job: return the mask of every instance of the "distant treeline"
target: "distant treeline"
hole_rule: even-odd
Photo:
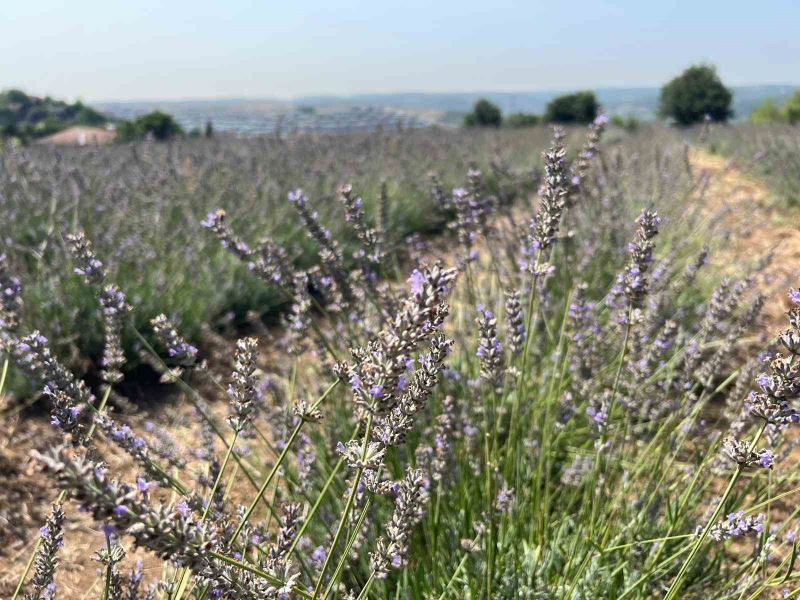
[[[467,127],[482,126],[489,126],[498,127],[502,125],[515,128],[533,126],[543,122],[547,123],[584,124],[592,122],[597,116],[599,107],[595,94],[590,91],[581,91],[573,94],[562,95],[552,100],[547,106],[546,113],[542,116],[530,113],[513,113],[504,119],[501,111],[498,106],[485,99],[479,100],[475,105],[473,111],[467,114],[464,119],[464,123]]]
[[[774,100],[770,99],[765,100],[759,107],[754,110],[750,117],[751,122],[756,123],[780,123],[795,124],[800,123],[800,88],[782,105],[777,104]]]
[[[108,127],[116,130],[118,141],[129,141],[148,138],[159,140],[167,140],[184,134],[183,129],[170,114],[159,111],[154,111],[130,120],[113,119],[79,101],[72,104],[49,97],[42,98],[29,95],[16,89],[0,92],[0,138],[9,138],[25,144],[74,126]],[[196,130],[189,132],[190,136],[212,136],[213,127],[210,121],[206,125],[204,131]]]
[[[680,126],[687,126],[706,121],[725,122],[734,116],[732,106],[733,92],[722,83],[713,66],[701,64],[692,66],[661,87],[659,113],[661,118]],[[593,91],[580,91],[575,93],[558,96],[548,103],[543,115],[518,112],[504,117],[499,107],[486,99],[478,100],[471,112],[464,116],[464,125],[468,127],[526,127],[544,123],[573,124],[585,124],[595,120],[601,108]],[[800,122],[800,89],[782,107],[767,99],[750,117],[755,122],[778,122],[795,123]],[[638,127],[638,121],[634,118],[615,115],[610,119],[616,125],[631,129]]]

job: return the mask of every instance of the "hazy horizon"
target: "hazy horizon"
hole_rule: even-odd
[[[519,89],[473,89],[455,90],[451,89],[429,90],[402,89],[382,92],[368,91],[356,91],[349,93],[329,93],[323,92],[284,97],[254,96],[238,96],[234,95],[211,97],[179,97],[167,98],[153,97],[131,98],[99,98],[90,100],[98,104],[159,102],[170,103],[235,102],[239,101],[246,102],[271,101],[282,103],[292,103],[307,99],[322,98],[347,99],[365,96],[397,96],[408,95],[431,96],[460,95],[522,94],[555,94],[579,90],[602,91],[657,90],[662,85],[611,85],[602,87],[579,86],[555,88]],[[733,88],[758,88],[779,87],[800,88],[800,83],[788,81],[779,81],[775,82],[760,82],[729,85]],[[77,97],[72,100],[87,100]]]
[[[466,93],[486,91],[531,92],[574,89],[655,87],[697,61],[715,64],[728,85],[792,85],[790,74],[800,74],[800,36],[796,36],[796,23],[800,21],[800,4],[789,0],[766,0],[761,3],[683,0],[671,3],[588,1],[563,5],[503,0],[494,3],[447,0],[432,6],[419,0],[391,5],[357,0],[270,6],[249,0],[157,2],[153,0],[131,3],[82,0],[67,4],[54,0],[39,0],[33,3],[4,3],[0,8],[0,88],[18,87],[34,94],[97,102],[156,100],[272,99],[282,101],[311,96],[341,96],[382,93]]]

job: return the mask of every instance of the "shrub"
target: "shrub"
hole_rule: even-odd
[[[597,116],[599,107],[594,93],[590,91],[582,91],[571,94],[563,95],[554,99],[547,105],[544,120],[549,123],[578,124],[587,124],[592,122]]]
[[[726,122],[733,114],[731,107],[732,97],[732,92],[723,85],[713,66],[705,65],[696,65],[688,68],[679,76],[673,79],[662,88],[660,100],[660,113],[662,117],[671,118],[678,124],[684,126],[702,122],[708,114],[713,121]]]
[[[518,128],[535,126],[541,123],[541,118],[539,115],[527,113],[512,113],[504,121],[504,125],[511,128]]]
[[[156,110],[139,117],[132,121],[121,121],[117,125],[118,138],[122,141],[130,141],[151,136],[156,140],[163,141],[171,139],[184,133],[182,129],[172,116],[161,111]]]
[[[784,121],[784,116],[780,106],[776,104],[774,100],[768,98],[763,101],[761,105],[754,109],[749,118],[751,122],[756,124],[773,123],[779,123]]]
[[[472,112],[466,115],[464,119],[464,124],[468,127],[499,127],[502,122],[502,114],[500,110],[496,105],[485,99],[480,99],[475,105]]]
[[[611,124],[617,127],[619,127],[631,132],[636,131],[640,127],[641,123],[636,117],[630,115],[626,117],[619,115],[615,115],[611,117]]]

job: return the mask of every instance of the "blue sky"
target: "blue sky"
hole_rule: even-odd
[[[723,79],[730,84],[800,83],[800,0],[678,0],[529,2],[456,0],[400,2],[318,0],[273,2],[240,0],[210,1],[92,0],[0,0],[0,88],[18,87],[37,93],[88,100],[241,97],[287,98],[313,94],[413,91],[522,91],[620,86],[659,85],[692,62],[704,61],[716,64]]]

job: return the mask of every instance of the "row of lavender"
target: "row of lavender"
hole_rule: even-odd
[[[240,137],[220,136],[213,140],[185,140],[167,144],[137,144],[99,148],[0,147],[0,238],[12,270],[25,281],[25,326],[40,328],[51,340],[59,358],[74,357],[70,367],[83,363],[76,356],[99,363],[103,345],[93,298],[73,271],[66,234],[83,228],[96,247],[113,279],[122,282],[136,310],[132,316],[139,328],[148,332],[150,319],[165,312],[189,339],[196,341],[204,326],[237,328],[252,318],[272,321],[287,302],[279,290],[264,287],[203,234],[199,222],[208,211],[224,204],[233,224],[252,240],[269,233],[286,248],[287,259],[305,269],[316,261],[313,245],[304,238],[285,194],[299,185],[313,198],[322,217],[332,223],[333,234],[340,239],[348,257],[357,247],[356,238],[342,225],[342,209],[335,198],[336,187],[349,180],[360,193],[369,209],[376,211],[383,198],[382,218],[389,252],[402,255],[408,235],[440,231],[450,216],[430,207],[429,172],[436,171],[444,182],[456,182],[467,159],[482,165],[493,184],[510,186],[524,179],[532,186],[532,170],[547,139],[547,132],[473,132],[427,130],[361,134]],[[125,351],[135,355],[135,341],[124,335]]]
[[[392,260],[380,222],[348,185],[337,193],[357,247],[351,259],[302,189],[288,195],[320,262],[307,270],[290,266],[287,248],[273,237],[252,245],[221,209],[209,212],[202,225],[249,271],[288,300],[284,349],[268,377],[257,368],[258,341],[246,337],[238,343],[229,386],[210,392],[229,399],[228,420],[218,420],[198,385],[208,374],[178,328],[161,315],[152,324],[161,345],[149,357],[194,405],[206,451],[197,463],[107,409],[124,358],[117,346],[133,297],[103,269],[103,260],[81,233],[68,239],[79,273],[93,292],[103,318],[105,381],[100,400],[56,360],[42,334],[20,332],[14,293],[6,298],[4,344],[9,355],[52,399],[54,425],[64,431],[64,445],[37,458],[62,491],[32,564],[29,598],[50,596],[61,537],[62,501],[72,497],[104,527],[107,545],[101,553],[103,598],[647,598],[656,597],[751,598],[793,587],[796,474],[786,467],[795,439],[786,430],[799,419],[793,402],[800,393],[796,355],[800,347],[800,293],[792,291],[789,328],[762,349],[747,343],[765,301],[752,285],[759,266],[708,291],[709,220],[698,200],[705,186],[687,167],[683,146],[655,147],[651,140],[602,149],[603,119],[593,124],[580,150],[569,160],[560,130],[543,156],[544,172],[535,202],[519,187],[491,188],[480,169],[470,168],[464,186],[447,191],[435,180],[431,196],[453,219],[458,241],[452,266],[444,266],[414,246],[407,250],[415,265],[405,287],[375,277]],[[144,547],[166,563],[162,578],[147,588],[140,573],[122,574],[126,545]],[[127,452],[142,473],[127,484],[103,462],[105,452]],[[735,538],[753,550],[729,554],[726,543]]]
[[[727,127],[714,127],[706,142],[706,148],[735,159],[740,167],[767,181],[779,198],[791,206],[800,205],[800,128],[796,125],[742,125]]]

